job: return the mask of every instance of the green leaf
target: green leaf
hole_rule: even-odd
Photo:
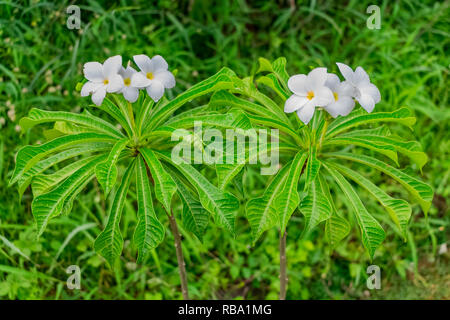
[[[281,192],[288,175],[290,166],[286,164],[278,173],[266,189],[262,197],[256,198],[249,201],[246,206],[246,215],[251,227],[253,243],[254,245],[263,232],[279,224],[279,217],[274,204],[277,195]]]
[[[402,234],[406,242],[407,229],[409,220],[411,216],[411,208],[409,204],[404,200],[400,199],[395,199],[390,196],[385,192],[366,178],[357,172],[346,167],[338,164],[333,163],[329,163],[329,165],[335,167],[342,173],[349,178],[353,180],[364,188],[377,199],[380,203],[386,210],[393,221],[397,226]]]
[[[304,190],[307,190],[309,186],[316,178],[319,173],[320,168],[321,164],[320,162],[317,158],[317,148],[316,146],[312,146],[309,150],[308,155],[308,157],[305,170],[305,185]]]
[[[286,124],[286,122],[271,118],[266,116],[262,117],[248,114],[247,115],[251,122],[255,124],[260,125],[271,128],[278,129],[283,133],[291,140],[286,142],[292,142],[293,139],[298,145],[303,145],[303,141],[294,129],[290,125]],[[282,134],[279,136],[280,140],[286,140],[286,136]]]
[[[224,151],[222,154],[222,163],[218,163],[215,165],[218,181],[218,187],[222,190],[226,189],[225,188],[244,167],[246,163],[255,163],[259,156],[257,144],[252,144],[247,147],[245,145],[245,150],[241,153],[239,149],[235,150],[235,143],[234,139],[227,139],[225,142],[225,146]],[[245,140],[240,140],[245,142],[246,136],[246,131],[242,132],[236,131],[237,137]],[[249,140],[253,139],[257,139],[256,135],[256,131],[248,132]],[[226,159],[230,159],[233,158],[233,163],[228,163],[230,162]],[[242,159],[239,159],[239,155],[243,157]],[[260,147],[260,152],[262,151]]]
[[[237,77],[232,77],[233,83],[233,88],[229,90],[233,93],[237,93],[246,96],[255,100],[262,105],[265,109],[271,113],[276,114],[277,119],[284,121],[290,125],[291,123],[289,119],[280,106],[267,96],[260,92],[253,83],[253,79],[249,77],[247,78],[241,79]]]
[[[221,90],[214,93],[211,98],[209,102],[209,108],[221,108],[225,107],[238,108],[251,113],[262,116],[266,116],[270,115],[272,117],[279,119],[277,114],[260,105],[241,98],[236,97],[235,95],[225,90]]]
[[[293,140],[301,143],[300,138],[297,133],[292,127],[291,125],[278,115],[270,110],[262,106],[244,99],[238,98],[234,95],[226,91],[217,91],[211,98],[209,104],[210,107],[224,107],[228,106],[232,108],[237,108],[246,111],[247,115],[251,122],[260,125],[277,129],[287,134]],[[279,139],[283,139],[282,135]]]
[[[127,134],[130,138],[133,134],[133,132],[127,118],[124,115],[119,107],[110,100],[106,97],[100,106],[93,105],[96,107],[102,110],[107,113],[113,118],[124,128],[127,133]]]
[[[202,105],[202,106],[191,108],[172,116],[169,120],[168,120],[163,124],[166,126],[170,125],[171,122],[174,122],[187,117],[191,117],[197,115],[214,114],[216,111],[208,105]],[[213,97],[215,94],[214,92]]]
[[[284,84],[288,82],[289,76],[286,70],[286,66],[287,62],[285,57],[281,57],[277,59],[272,63],[270,63],[270,61],[264,58],[260,58],[258,59],[259,63],[259,68],[256,73],[264,72],[265,71],[274,73]]]
[[[378,133],[374,131],[370,132],[365,132],[362,130],[351,131],[340,136],[341,138],[347,137],[356,136],[360,139],[367,140],[375,144],[380,145],[384,145],[389,146],[404,155],[408,157],[417,164],[420,170],[421,170],[428,160],[428,156],[423,152],[420,144],[416,141],[404,141],[399,138],[392,136],[386,136],[386,134]]]
[[[140,106],[140,107],[136,114],[136,119],[137,129],[139,133],[142,132],[142,128],[144,124],[148,122],[151,111],[155,104],[152,98],[148,95],[143,92],[140,95],[139,99],[136,104]]]
[[[275,91],[276,94],[281,98],[283,102],[290,96],[289,92],[285,90],[285,89],[279,82],[277,78],[274,74],[267,74],[269,75],[259,77],[256,81],[257,84],[262,84],[270,88]]]
[[[333,250],[338,244],[350,233],[351,227],[347,220],[337,213],[337,211],[333,211],[331,217],[326,221],[325,228],[325,233],[328,241]]]
[[[9,183],[11,185],[17,182],[22,176],[26,172],[36,164],[40,160],[50,154],[76,145],[78,146],[84,144],[95,142],[114,142],[114,140],[111,136],[97,133],[82,133],[80,134],[59,137],[42,145],[26,146],[21,148],[18,153],[16,159],[16,164],[14,172]]]
[[[234,178],[242,169],[246,163],[256,163],[257,158],[261,159],[261,155],[267,156],[273,152],[278,153],[287,153],[293,156],[298,152],[299,148],[295,145],[279,143],[278,145],[269,143],[266,150],[260,147],[255,146],[246,150],[245,159],[245,163],[239,163],[237,153],[234,153],[234,164],[228,164],[225,163],[221,164],[216,164],[216,169],[218,184],[219,188],[223,190]],[[270,164],[275,166],[275,163]]]
[[[51,156],[38,162],[21,176],[21,177],[18,181],[19,196],[21,198],[23,194],[31,182],[33,177],[44,172],[44,171],[61,162],[74,157],[81,155],[91,154],[95,152],[99,152],[104,151],[110,149],[110,144],[106,143],[89,143],[75,148],[69,149]]]
[[[137,156],[136,181],[136,190],[138,205],[138,221],[133,238],[138,250],[138,256],[137,263],[142,263],[151,251],[159,245],[163,240],[165,231],[164,227],[158,219],[154,210],[151,190],[146,165],[141,155]]]
[[[167,126],[168,125],[173,128],[190,128],[194,127],[194,122],[198,121],[202,123],[202,127],[212,126],[222,128],[239,128],[246,129],[251,128],[251,124],[248,118],[242,111],[234,109],[225,114],[199,115],[188,117],[174,121],[167,122]]]
[[[145,127],[143,131],[152,130],[156,128],[160,125],[181,106],[195,98],[219,90],[227,89],[232,87],[232,83],[230,77],[234,72],[227,68],[222,68],[220,71],[211,77],[199,83],[198,83],[179,95],[174,99],[170,101],[165,105],[160,108],[154,110],[151,118],[152,120],[147,127]]]
[[[50,219],[60,214],[64,208],[67,199],[79,189],[79,187],[84,185],[86,181],[92,177],[98,158],[94,158],[75,172],[65,180],[56,188],[49,192],[35,197],[32,203],[32,212],[36,222],[39,237],[44,231]]]
[[[208,224],[210,215],[208,211],[202,207],[202,205],[198,199],[194,197],[192,193],[176,175],[173,175],[174,179],[177,185],[178,190],[178,194],[183,204],[182,219],[184,227],[189,231],[193,233],[201,240],[202,240],[205,231]]]
[[[47,111],[34,108],[29,112],[28,117],[21,118],[20,125],[23,131],[25,131],[33,127],[38,124],[49,122],[58,122],[62,121],[83,126],[91,129],[97,132],[107,134],[118,139],[125,136],[116,127],[100,118],[94,116],[90,114],[80,114],[58,111]]]
[[[107,159],[103,162],[97,164],[95,171],[96,176],[98,181],[102,187],[104,191],[106,196],[110,193],[116,182],[118,173],[116,163],[117,163],[122,152],[126,147],[129,142],[129,138],[124,138],[117,141],[111,150]]]
[[[158,200],[164,207],[167,213],[171,214],[171,202],[173,196],[177,190],[176,184],[172,178],[167,172],[162,165],[155,154],[152,150],[147,148],[144,148],[139,150],[141,154],[144,158],[150,170],[155,183],[155,193]]]
[[[346,196],[351,206],[354,210],[357,221],[361,232],[363,245],[367,250],[371,259],[372,259],[376,250],[384,240],[386,235],[383,229],[376,219],[371,215],[369,214],[358,195],[348,181],[337,171],[323,164],[323,165],[329,172],[340,188]]]
[[[244,168],[245,164],[240,164],[237,163],[233,164],[218,164],[215,166],[217,175],[218,185],[219,189],[224,190],[226,187],[236,176]]]
[[[259,66],[259,67],[256,73],[265,72],[273,72],[272,64],[268,59],[262,57],[258,58]]]
[[[328,200],[331,205],[332,210],[331,217],[326,220],[325,227],[325,235],[333,251],[339,243],[350,233],[351,227],[349,223],[336,209],[331,195],[329,186],[323,175],[319,174],[318,178],[321,185],[324,193]]]
[[[359,109],[353,112],[349,115],[345,117],[340,117],[333,121],[329,126],[327,132],[326,138],[330,138],[340,133],[357,126],[371,123],[390,122],[394,122],[402,124],[411,127],[416,122],[416,118],[412,116],[410,110],[407,108],[401,108],[397,110],[390,112],[379,112],[367,114],[364,110]]]
[[[114,262],[121,254],[123,247],[123,238],[120,231],[120,224],[121,216],[130,184],[132,179],[136,161],[132,161],[125,172],[120,185],[114,197],[109,213],[107,223],[104,229],[95,240],[94,245],[95,251],[106,259],[111,267],[114,267]]]
[[[48,140],[50,136],[51,139],[55,138],[59,136],[70,134],[75,134],[87,132],[94,132],[97,130],[93,130],[87,127],[81,126],[68,122],[61,121],[57,121],[54,125],[53,130],[46,130],[44,131],[44,135]],[[55,137],[51,138],[51,136],[53,135]]]
[[[421,206],[426,216],[433,200],[433,190],[429,185],[383,162],[371,157],[363,155],[356,155],[349,153],[337,152],[335,153],[328,153],[325,155],[357,162],[374,168],[390,176],[404,186]]]
[[[378,143],[374,141],[372,143],[371,139],[367,139],[358,137],[346,137],[340,136],[324,142],[324,146],[337,145],[354,145],[363,147],[374,151],[384,155],[388,157],[392,160],[398,165],[398,158],[397,153],[395,148],[389,145],[383,144]]]
[[[209,182],[209,180],[202,175],[194,168],[191,165],[184,163],[177,164],[172,162],[170,156],[162,152],[158,152],[163,158],[177,168],[194,187],[199,195],[200,201],[204,208],[211,213],[217,225],[223,227],[229,231],[234,235],[235,231],[235,219],[239,206],[239,200],[231,194],[223,191],[219,189]]]
[[[288,221],[300,202],[300,198],[297,190],[299,178],[308,155],[301,151],[298,152],[289,166],[290,167],[289,172],[284,185],[275,200],[275,207],[278,213],[280,222],[281,234],[284,234]]]
[[[299,209],[301,213],[305,216],[305,233],[308,233],[320,223],[330,218],[332,213],[332,206],[324,191],[324,186],[321,185],[320,179],[316,176],[310,183],[306,197],[300,202]]]
[[[94,156],[90,156],[74,162],[55,172],[51,174],[39,174],[34,176],[32,180],[31,185],[34,197],[38,196],[49,191],[58,184],[65,179],[70,176],[82,167],[94,159],[98,160],[101,156],[96,155]]]

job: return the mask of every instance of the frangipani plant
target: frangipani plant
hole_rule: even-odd
[[[246,214],[251,227],[254,243],[268,229],[275,227],[280,230],[280,300],[286,297],[287,276],[286,267],[286,228],[292,214],[299,211],[304,217],[305,234],[325,222],[325,235],[333,248],[347,236],[352,228],[346,213],[336,209],[333,198],[345,196],[345,203],[354,216],[360,231],[361,240],[371,259],[385,237],[385,232],[380,224],[366,208],[359,195],[364,191],[375,198],[393,221],[405,239],[412,206],[406,201],[392,197],[359,172],[359,166],[372,168],[399,182],[411,195],[411,199],[419,204],[426,215],[434,195],[431,187],[418,179],[398,169],[398,153],[410,158],[421,171],[428,158],[422,151],[419,142],[405,140],[392,134],[385,123],[397,123],[411,128],[416,121],[407,107],[393,111],[370,113],[381,97],[377,87],[371,83],[368,74],[359,66],[354,73],[351,68],[342,64],[338,66],[346,80],[342,83],[337,76],[327,73],[325,68],[314,69],[307,75],[297,75],[290,77],[286,71],[286,59],[280,58],[271,63],[261,57],[258,73],[266,73],[257,79],[233,77],[234,87],[214,94],[210,102],[211,107],[235,107],[244,111],[253,125],[279,129],[279,144],[270,152],[279,152],[283,166],[269,182],[263,194],[259,197],[249,200],[246,206]],[[274,100],[260,91],[259,86],[270,88],[277,96]],[[242,166],[234,166],[234,176],[241,170]],[[355,99],[362,107],[351,112],[355,105]]]
[[[175,86],[175,80],[164,59],[158,55],[152,59],[139,54],[134,59],[141,71],[136,71],[129,64],[125,70],[122,66],[122,58],[118,56],[107,59],[104,64],[93,62],[85,63],[84,74],[88,80],[81,89],[81,96],[92,95],[94,106],[100,109],[101,116],[97,116],[85,109],[81,114],[68,112],[33,109],[19,123],[24,132],[39,124],[54,123],[54,127],[46,132],[50,140],[40,145],[24,146],[18,151],[15,168],[9,185],[17,184],[21,197],[31,183],[33,193],[32,212],[36,222],[38,236],[42,235],[51,219],[71,211],[74,200],[95,177],[107,196],[112,193],[112,202],[104,229],[94,242],[95,249],[113,267],[122,250],[124,241],[119,227],[122,210],[133,185],[136,189],[138,222],[135,229],[133,239],[138,252],[138,262],[143,262],[149,253],[163,241],[165,228],[156,214],[153,203],[156,199],[162,206],[167,214],[175,241],[183,298],[189,299],[185,266],[181,246],[181,240],[172,206],[173,199],[176,193],[183,204],[182,218],[185,229],[192,232],[200,239],[207,226],[211,215],[218,226],[223,227],[231,233],[235,232],[235,216],[239,207],[239,201],[231,194],[216,187],[190,164],[173,162],[170,152],[174,144],[171,140],[172,133],[179,128],[189,133],[196,119],[217,127],[236,127],[242,113],[210,115],[204,106],[173,116],[178,109],[197,97],[219,90],[231,88],[232,84],[230,77],[235,74],[227,69],[223,69],[213,76],[193,86],[170,101],[162,97],[165,89]],[[126,168],[123,174],[119,173],[120,164]],[[148,95],[138,91],[143,88],[147,90]]]
[[[175,79],[163,57],[134,56],[139,71],[128,64],[124,69],[121,56],[111,57],[102,64],[95,62],[85,63],[84,74],[88,81],[81,88],[81,96],[91,96],[96,112],[85,110],[82,114],[34,109],[19,123],[25,132],[37,124],[54,123],[53,129],[45,131],[49,141],[41,145],[25,146],[19,150],[10,184],[17,183],[21,197],[30,184],[33,193],[32,212],[36,222],[38,236],[42,235],[50,220],[61,214],[70,212],[75,198],[95,178],[112,201],[105,227],[94,243],[95,249],[113,266],[121,253],[124,241],[119,226],[125,201],[130,200],[130,188],[136,188],[138,222],[133,237],[138,253],[138,262],[143,262],[150,251],[163,241],[165,229],[153,205],[158,201],[166,213],[174,237],[183,297],[189,299],[183,253],[173,203],[177,198],[183,205],[181,216],[185,229],[201,238],[212,216],[217,225],[234,234],[239,201],[234,195],[225,190],[239,175],[246,163],[220,161],[206,164],[205,168],[216,166],[217,186],[196,167],[185,162],[175,161],[172,153],[176,144],[172,137],[181,131],[181,138],[202,154],[211,149],[196,132],[195,121],[216,129],[250,129],[259,128],[278,129],[280,140],[264,148],[258,147],[257,153],[280,153],[283,166],[269,181],[263,195],[247,201],[246,210],[254,244],[267,229],[277,227],[280,232],[280,298],[285,299],[287,282],[286,257],[286,228],[292,214],[299,210],[304,216],[306,234],[325,221],[325,234],[333,248],[352,230],[346,214],[336,210],[334,198],[344,194],[360,229],[361,239],[371,258],[386,236],[379,223],[367,210],[359,197],[360,189],[351,184],[351,179],[381,203],[402,235],[406,234],[411,208],[408,202],[392,197],[352,167],[352,163],[373,168],[391,177],[405,187],[427,214],[433,193],[428,185],[396,168],[399,153],[409,157],[421,169],[427,160],[418,143],[395,137],[383,123],[397,123],[411,127],[416,121],[406,107],[395,111],[370,113],[382,97],[362,68],[352,69],[342,64],[338,64],[345,81],[319,67],[306,75],[289,76],[286,71],[286,61],[282,57],[272,63],[261,58],[259,72],[265,72],[254,83],[253,78],[238,78],[231,69],[224,68],[213,76],[193,86],[170,101],[163,97],[165,90],[175,86]],[[192,100],[213,92],[209,103],[179,113],[180,108]],[[239,158],[244,152],[249,163],[250,149],[223,153],[216,159]],[[278,97],[273,99],[259,90],[262,85],[271,88]],[[353,111],[355,100],[364,108]]]

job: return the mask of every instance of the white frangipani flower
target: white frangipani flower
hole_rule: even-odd
[[[131,84],[133,87],[146,88],[147,92],[156,103],[164,94],[164,89],[169,89],[175,87],[175,79],[172,73],[168,69],[168,65],[164,58],[158,55],[154,56],[151,60],[148,56],[141,54],[133,57],[136,64],[140,68],[140,72],[134,74],[131,80]]]
[[[354,96],[363,108],[369,113],[373,111],[375,104],[381,100],[381,96],[379,90],[375,85],[371,83],[368,75],[362,67],[358,66],[354,71],[348,66],[342,63],[336,63],[340,71],[346,80],[346,82],[353,86],[354,90]]]
[[[304,124],[308,124],[312,117],[316,106],[323,107],[334,101],[333,93],[329,88],[324,85],[327,79],[327,68],[314,68],[308,75],[300,74],[290,77],[288,81],[288,87],[294,94],[285,101],[284,112],[289,113],[296,111],[299,118]]]
[[[123,86],[123,82],[122,78],[118,73],[122,65],[122,58],[120,55],[116,55],[107,59],[103,64],[96,62],[89,62],[84,64],[83,72],[85,76],[89,81],[84,84],[81,90],[81,96],[87,96],[92,93],[92,100],[96,105],[100,105],[105,97],[106,93],[112,93],[121,90]]]
[[[126,69],[122,67],[119,73],[122,77],[123,81],[123,88],[121,89],[121,93],[122,93],[125,99],[131,103],[133,103],[138,99],[139,93],[139,89],[131,85],[131,79],[133,75],[137,73],[137,71],[132,67],[128,65]]]
[[[353,109],[355,105],[355,101],[354,101],[352,96],[354,92],[353,86],[346,82],[341,82],[336,74],[328,74],[325,84],[332,92],[334,96],[334,100],[323,108],[335,119],[338,115],[343,116],[348,115]]]

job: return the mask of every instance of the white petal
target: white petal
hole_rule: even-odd
[[[348,66],[342,63],[336,63],[340,71],[346,80],[350,82],[351,83],[353,83],[353,73],[354,73],[352,69]]]
[[[155,73],[159,71],[164,71],[168,70],[168,65],[164,58],[158,54],[151,59],[153,66],[154,69],[153,69]]]
[[[366,94],[361,94],[361,95],[357,100],[364,109],[369,113],[373,111],[375,104],[374,100],[373,99],[370,95]]]
[[[147,92],[152,99],[156,102],[163,96],[164,92],[164,87],[162,83],[158,81],[152,81],[151,85],[146,88]]]
[[[314,89],[318,87],[324,86],[325,83],[327,79],[327,69],[322,67],[320,68],[316,68],[312,70],[308,73],[307,80],[307,82],[311,89]]]
[[[103,87],[95,91],[95,92],[92,96],[92,101],[98,106],[102,104],[103,100],[105,97],[106,93],[106,89]]]
[[[299,74],[293,76],[288,79],[288,88],[294,93],[301,96],[306,96],[307,92],[306,87],[307,76],[303,74]]]
[[[348,96],[353,97],[356,95],[355,88],[351,83],[347,81],[344,81],[340,83],[336,91],[334,92],[337,92],[339,96]]]
[[[87,96],[92,93],[96,91],[98,88],[103,86],[103,83],[94,82],[88,81],[83,86],[81,90],[81,96],[83,97]]]
[[[170,71],[159,71],[154,74],[154,80],[161,82],[164,86],[165,88],[170,89],[174,87],[175,85],[175,79],[173,75]]]
[[[355,104],[354,100],[351,97],[345,96],[341,97],[339,97],[337,101],[326,106],[325,105],[325,110],[328,112],[335,118],[339,115],[343,116],[347,116],[353,109]]]
[[[362,86],[358,86],[358,88],[361,94],[364,95],[364,94],[369,95],[371,96],[375,103],[377,103],[381,100],[381,96],[380,92],[376,86],[374,84],[370,83]]]
[[[325,106],[335,101],[334,96],[332,92],[328,87],[322,86],[323,87],[318,87],[314,92],[314,98],[310,101],[316,106]]]
[[[325,110],[334,118],[336,118],[340,113],[339,114],[340,107],[337,102],[334,102],[324,107]]]
[[[315,108],[314,104],[313,104],[310,102],[309,102],[299,110],[297,110],[297,114],[299,118],[305,125],[309,123],[309,122],[312,118],[314,114]]]
[[[284,112],[289,113],[293,112],[304,106],[309,100],[305,97],[302,97],[294,94],[286,100],[284,108]]]
[[[339,111],[339,115],[343,116],[347,116],[353,109],[355,105],[355,101],[350,97],[346,96],[343,96],[338,99],[337,103]]]
[[[126,100],[132,103],[133,103],[138,99],[139,93],[139,89],[132,87],[125,87],[123,90],[123,95]]]
[[[368,75],[362,67],[358,66],[355,71],[353,77],[353,83],[356,85],[361,84],[359,85],[371,83],[370,82],[370,79]]]
[[[130,78],[131,80],[132,75],[138,72],[132,67],[130,66],[127,66],[127,68],[123,68],[123,66],[119,72],[123,79]]]
[[[150,72],[154,72],[153,64],[152,63],[151,59],[147,56],[143,54],[139,55],[135,55],[133,58],[136,64],[140,69],[142,71],[145,73]]]
[[[148,86],[153,82],[147,78],[142,72],[138,72],[134,74],[133,75],[131,78],[131,86],[139,88],[149,87]]]
[[[326,86],[332,90],[334,92],[336,92],[340,84],[340,80],[338,76],[336,74],[328,73],[327,76],[326,83],[325,81],[325,86]]]
[[[119,54],[115,56],[111,57],[106,60],[103,65],[103,71],[104,77],[108,79],[119,72],[122,66],[122,58]]]
[[[123,87],[124,85],[123,78],[118,74],[116,74],[108,78],[109,83],[108,84],[106,88],[106,91],[109,93],[120,91]]]
[[[98,62],[88,62],[84,64],[83,71],[85,78],[89,80],[89,81],[98,82],[102,82],[104,78],[103,73],[103,66]]]

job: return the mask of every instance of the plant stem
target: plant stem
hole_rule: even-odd
[[[328,114],[325,114],[325,122],[321,135],[319,142],[318,149],[320,150],[322,146],[323,141],[325,137],[329,123],[329,120],[330,118]]]
[[[176,252],[178,265],[181,284],[182,294],[184,300],[189,300],[189,297],[187,281],[187,274],[186,272],[184,258],[181,245],[181,238],[176,221],[173,211],[170,215],[168,213],[170,225],[174,238]]]
[[[285,230],[284,234],[280,234],[279,248],[280,252],[280,290],[279,299],[281,300],[285,300],[286,296],[286,292],[288,279],[287,275],[286,258],[286,241],[287,233]]]

